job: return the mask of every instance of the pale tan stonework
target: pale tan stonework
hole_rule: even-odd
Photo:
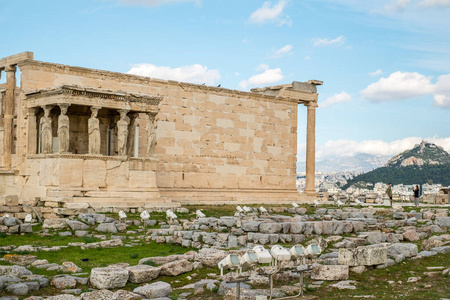
[[[156,205],[160,203],[236,203],[301,201],[302,196],[296,189],[297,117],[298,103],[307,106],[307,194],[314,195],[314,170],[315,112],[318,96],[316,87],[321,81],[297,82],[245,92],[185,83],[37,61],[29,52],[0,60],[0,70],[6,70],[8,79],[5,92],[1,93],[5,107],[0,125],[1,171],[0,175],[4,181],[0,187],[0,194],[9,193],[19,195],[20,201],[32,201],[38,197],[49,202],[88,202],[92,207],[104,205]],[[58,120],[68,120],[61,117],[61,107],[66,108],[69,121],[69,144],[59,149],[54,147],[47,153],[42,153],[42,133],[39,127],[44,115],[43,107],[51,107],[49,117],[51,121],[53,144],[58,142]],[[11,71],[16,65],[21,71],[21,85],[15,93]],[[99,120],[100,141],[89,134],[93,118]],[[11,145],[12,136],[18,137],[15,146]],[[13,119],[17,127],[13,130],[11,126]],[[13,117],[11,102],[16,111]]]

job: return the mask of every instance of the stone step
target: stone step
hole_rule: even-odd
[[[148,189],[144,190],[139,190],[107,191],[90,191],[85,193],[84,195],[85,197],[98,198],[152,198],[152,199],[156,198],[160,198],[160,195],[158,189]]]
[[[111,207],[116,208],[132,207],[141,208],[174,208],[179,207],[182,205],[180,203],[174,202],[152,202],[138,201],[140,202],[132,201],[126,201],[112,202],[110,198],[109,203],[108,201],[100,202],[88,202],[92,208],[96,210],[96,212],[98,208],[107,208]]]

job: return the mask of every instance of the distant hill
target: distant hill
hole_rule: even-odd
[[[362,173],[370,171],[382,166],[389,160],[389,156],[379,156],[367,154],[359,154],[349,157],[343,157],[325,160],[316,162],[316,171],[327,173],[338,172],[347,172]],[[297,165],[297,169],[300,173],[305,171],[306,163],[304,162],[298,162]]]
[[[376,169],[372,171],[355,177],[346,184],[343,188],[347,188],[351,185],[358,182],[374,183],[379,182],[398,184],[402,183],[407,184],[425,183],[431,180],[434,183],[440,183],[445,186],[450,185],[450,154],[441,147],[434,144],[423,141],[410,150],[405,151],[395,156],[389,160],[385,166]]]

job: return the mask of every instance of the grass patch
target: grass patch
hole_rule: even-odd
[[[442,275],[442,269],[437,276],[430,277],[423,274],[430,271],[426,267],[442,266],[446,267],[450,266],[450,254],[441,254],[430,257],[414,260],[405,261],[388,268],[367,271],[361,274],[350,273],[349,280],[353,280],[357,281],[356,290],[340,290],[330,286],[335,282],[329,282],[317,289],[307,293],[311,295],[319,296],[319,299],[347,299],[363,295],[373,295],[378,299],[409,299],[413,300],[434,299],[438,299],[448,297],[450,293],[449,277]],[[421,277],[420,281],[408,283],[407,280],[411,277]],[[391,285],[389,281],[395,282]],[[309,278],[307,282],[311,282]]]

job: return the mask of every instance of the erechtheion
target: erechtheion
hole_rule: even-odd
[[[316,86],[323,83],[319,81],[300,82],[257,89],[246,92],[213,87],[37,61],[30,51],[0,59],[0,70],[6,77],[6,83],[0,86],[1,111],[0,132],[0,195],[17,195],[19,203],[32,203],[38,200],[54,204],[58,208],[75,207],[74,203],[88,203],[89,207],[158,206],[179,203],[244,203],[301,201],[314,193],[315,113],[318,97]],[[296,187],[297,119],[298,103],[307,106],[307,185],[304,193],[299,193]],[[21,71],[20,86],[16,86],[16,71]]]

